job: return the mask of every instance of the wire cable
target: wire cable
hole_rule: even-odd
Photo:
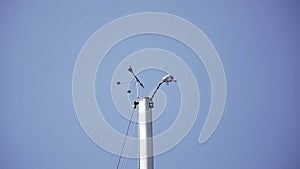
[[[121,160],[124,149],[126,142],[126,141],[128,134],[129,130],[132,120],[133,115],[135,111],[135,109],[132,109],[130,120],[126,131],[126,135],[124,139],[121,151],[119,156],[117,165],[117,169],[119,169],[120,161]]]
[[[135,122],[133,127],[132,130],[131,139],[128,146],[126,157],[124,167],[124,169],[126,169],[127,164],[128,160],[129,157],[128,157],[131,147],[133,139],[134,140],[133,136],[134,137],[135,130],[137,122]]]

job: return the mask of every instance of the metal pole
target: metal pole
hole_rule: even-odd
[[[139,100],[139,112],[138,116],[139,132],[139,169],[152,169],[154,168],[153,161],[153,142],[152,138],[153,134],[152,129],[152,110],[149,105],[150,101],[151,100],[147,97],[146,97]]]

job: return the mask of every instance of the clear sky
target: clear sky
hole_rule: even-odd
[[[191,69],[196,77],[201,95],[199,114],[191,131],[183,141],[170,151],[155,157],[155,168],[160,169],[170,168],[211,169],[264,169],[268,168],[279,169],[298,169],[300,165],[300,122],[299,105],[300,89],[299,76],[300,12],[300,3],[295,0],[260,0],[248,1],[230,0],[156,1],[133,0],[113,1],[40,1],[36,0],[18,1],[5,0],[0,2],[0,113],[0,168],[11,169],[83,169],[106,169],[115,168],[118,157],[102,149],[91,140],[81,127],[74,109],[72,97],[72,79],[75,63],[81,49],[90,36],[100,28],[113,20],[123,16],[140,12],[161,12],[173,14],[186,19],[203,31],[215,46],[223,63],[227,81],[227,99],[223,117],[216,131],[206,143],[198,144],[198,138],[210,105],[210,92],[208,75],[201,62],[184,46],[173,39],[152,35],[139,36],[120,43],[107,55],[99,67],[96,79],[96,93],[98,104],[103,107],[104,116],[118,132],[125,133],[127,121],[116,114],[110,93],[110,79],[117,65],[128,55],[137,50],[152,47],[166,49],[179,55]],[[178,93],[176,85],[162,86],[168,99],[165,112],[154,124],[154,134],[161,133],[173,123],[178,109]],[[140,94],[147,95],[165,73],[160,71],[147,71],[139,73],[140,77],[148,87]],[[127,168],[137,168],[137,162],[131,158]]]

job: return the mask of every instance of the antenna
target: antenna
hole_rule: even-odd
[[[152,109],[154,106],[153,99],[157,91],[162,84],[166,83],[167,85],[171,82],[177,82],[177,80],[169,73],[162,78],[151,97],[147,97],[139,98],[138,93],[138,87],[139,85],[144,88],[144,86],[138,78],[134,73],[132,67],[130,66],[129,65],[128,70],[134,77],[136,81],[135,81],[137,93],[137,100],[134,101],[133,110],[135,109],[138,104],[139,106],[138,120],[139,140],[139,169],[152,169],[154,168],[153,161],[153,144],[152,117]],[[133,83],[131,82],[117,82],[117,85],[119,85],[127,83]],[[131,92],[130,88],[127,92],[127,94]],[[118,166],[119,166],[120,159],[119,157]],[[130,127],[131,120],[129,121],[129,125]],[[122,155],[121,153],[120,158]]]

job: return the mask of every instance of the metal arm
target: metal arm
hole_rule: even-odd
[[[151,102],[154,96],[158,90],[159,88],[164,82],[163,81],[159,83],[154,92],[150,98],[150,100]]]

